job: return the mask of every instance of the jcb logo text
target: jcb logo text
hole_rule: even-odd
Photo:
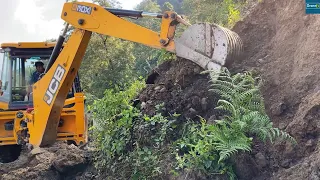
[[[53,77],[50,82],[49,86],[46,91],[44,98],[44,101],[49,105],[51,105],[52,102],[60,85],[62,79],[65,73],[65,69],[62,66],[58,65],[57,69],[56,69]]]

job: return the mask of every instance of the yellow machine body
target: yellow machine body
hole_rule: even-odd
[[[0,72],[1,81],[0,82],[0,146],[5,145],[23,144],[26,143],[24,136],[29,136],[26,124],[26,119],[33,121],[34,111],[34,102],[25,99],[26,95],[29,77],[32,72],[36,70],[30,62],[42,61],[46,64],[50,56],[55,45],[55,43],[36,42],[21,42],[19,43],[5,43],[1,44],[1,48],[3,57],[0,61],[0,65],[2,62],[2,68]],[[61,112],[59,112],[59,122],[57,127],[55,130],[57,134],[56,140],[66,140],[79,145],[87,142],[87,125],[84,112],[85,112],[84,103],[85,97],[80,87],[76,87],[76,84],[71,82],[71,85],[68,97],[63,99],[63,107]],[[46,116],[41,112],[45,113],[39,105],[36,109],[39,109],[39,116]],[[33,57],[37,57],[39,59],[30,59]],[[28,76],[27,68],[30,71]],[[43,136],[38,134],[34,134],[38,136]],[[29,64],[28,68],[26,64]],[[47,121],[44,118],[43,121]]]

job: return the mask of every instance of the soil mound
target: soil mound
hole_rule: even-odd
[[[73,145],[67,145],[66,143],[58,142],[51,147],[38,149],[34,149],[30,152],[23,150],[21,154],[17,160],[9,163],[0,164],[0,180],[25,179],[43,180],[72,179],[91,179],[95,176],[90,172],[89,174],[87,171],[90,166],[88,166],[90,162],[90,151],[87,149],[81,149]]]
[[[207,74],[201,74],[202,69],[190,61],[178,58],[177,60],[167,61],[155,68],[147,80],[147,86],[140,94],[139,99],[142,103],[143,112],[149,115],[154,115],[156,110],[156,106],[163,103],[168,113],[178,113],[182,115],[181,117],[185,119],[194,118],[198,115],[200,115],[207,119],[215,113],[213,109],[215,103],[217,99],[212,93],[208,91],[210,87],[209,78]]]

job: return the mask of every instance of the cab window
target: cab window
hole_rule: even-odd
[[[11,74],[10,67],[9,55],[8,52],[3,52],[5,53],[0,53],[0,69],[1,67],[0,78],[2,83],[1,90],[3,92],[2,96],[0,96],[1,99],[6,101],[10,101],[10,89],[11,85],[10,78],[9,78]]]
[[[25,97],[27,93],[26,81],[25,72],[25,68],[24,59],[18,58],[13,58],[11,59],[12,65],[12,100],[13,102],[18,101],[24,101]]]

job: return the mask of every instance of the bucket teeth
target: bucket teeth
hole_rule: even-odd
[[[176,52],[177,56],[190,60],[197,64],[206,70],[220,70],[221,66],[223,66],[233,63],[234,59],[241,55],[243,49],[243,45],[241,40],[239,36],[234,32],[226,28],[220,26],[216,24],[201,23],[195,24],[189,27],[180,37],[175,40]]]

